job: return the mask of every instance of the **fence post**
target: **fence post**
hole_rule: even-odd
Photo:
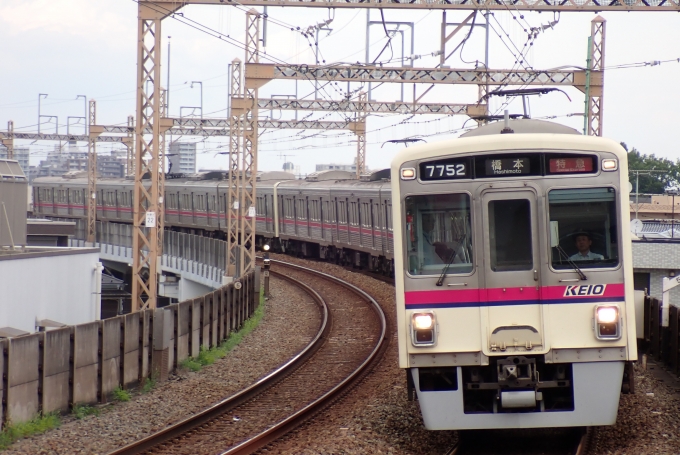
[[[678,340],[678,321],[678,308],[672,305],[669,310],[669,326],[670,340],[669,361],[669,365],[674,373],[677,374],[678,372],[678,347],[679,349]]]
[[[163,382],[167,380],[169,367],[169,359],[170,337],[173,330],[173,319],[167,310],[161,308],[155,310],[153,316],[153,345],[152,368],[152,377],[156,378],[159,382]]]
[[[661,310],[658,299],[652,297],[650,307],[650,321],[651,325],[650,330],[650,344],[652,356],[655,360],[660,361],[661,359],[661,327],[660,312]]]

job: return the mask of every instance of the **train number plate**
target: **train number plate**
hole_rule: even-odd
[[[444,180],[467,179],[471,178],[469,159],[459,159],[447,159],[420,163],[420,179],[425,181],[438,180]]]

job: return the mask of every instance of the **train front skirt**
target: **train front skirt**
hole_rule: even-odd
[[[465,391],[467,384],[463,372],[463,367],[455,367],[455,378],[449,382],[450,387],[430,387],[420,380],[426,377],[419,373],[419,368],[410,369],[425,425],[428,430],[454,430],[500,428],[533,428],[612,425],[616,420],[625,362],[569,363],[571,370],[571,391],[573,398],[572,406],[562,409],[557,408],[547,409],[541,405],[542,393],[518,390],[500,391],[494,392],[497,403],[486,409],[473,409],[465,403]]]

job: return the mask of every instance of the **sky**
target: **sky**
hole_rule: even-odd
[[[47,94],[40,101],[41,115],[58,117],[58,132],[83,133],[84,99],[97,100],[97,125],[126,124],[128,115],[135,115],[137,4],[132,0],[97,2],[82,0],[8,0],[0,3],[0,41],[3,45],[0,67],[0,130],[6,130],[7,120],[13,120],[15,132],[38,132],[38,94]],[[680,14],[668,12],[605,12],[606,25],[603,135],[647,153],[674,160],[680,159],[680,61]],[[185,21],[207,27],[228,39],[218,39],[170,17],[162,21],[162,86],[170,86],[170,116],[200,116],[201,105],[204,117],[225,118],[228,100],[228,64],[236,58],[244,60],[244,50],[228,41],[244,42],[245,6],[190,5],[180,9]],[[511,11],[496,11],[490,19],[488,50],[490,69],[584,67],[593,13],[538,13]],[[328,20],[331,31],[319,31],[318,59],[326,64],[366,62],[366,9],[284,8],[270,7],[265,49],[260,62],[315,63],[315,45],[300,32]],[[350,164],[356,155],[355,137],[347,131],[260,130],[259,170],[280,170],[285,160],[294,162],[303,173],[313,172],[317,163]],[[386,168],[402,145],[385,141],[418,137],[430,142],[454,138],[475,124],[465,116],[436,116],[370,115],[367,121],[367,166],[372,169]],[[440,10],[383,11],[386,22],[413,22],[415,67],[434,67],[440,60],[431,54],[439,50]],[[564,93],[554,92],[529,99],[530,115],[583,130],[584,95],[573,87],[561,87]],[[410,62],[411,26],[402,25],[388,45],[379,10],[371,10],[369,37],[369,61],[381,62],[386,66],[401,66],[402,51]],[[484,18],[479,14],[467,42],[445,62],[450,68],[484,68],[485,50]],[[227,167],[228,138],[175,137],[171,139],[197,143],[198,168],[215,169]],[[425,95],[422,102],[476,103],[476,85],[439,85]],[[314,97],[314,87],[309,81],[272,81],[260,89],[260,96]],[[324,86],[318,93],[319,98],[339,100],[349,91],[367,90],[367,85],[339,83]],[[523,114],[522,98],[494,98],[490,102],[491,113]],[[372,89],[372,99],[393,102],[403,97],[400,84],[388,84]],[[15,141],[15,147],[31,145],[31,164],[38,164],[56,142]],[[349,114],[299,112],[298,118],[338,120]],[[294,111],[260,112],[260,118],[293,119]],[[447,54],[465,38],[470,29],[465,27],[447,45]],[[470,11],[448,11],[447,22],[461,22]],[[525,30],[556,22],[528,42]],[[43,117],[40,132],[56,132],[55,119]],[[403,100],[413,100],[413,84],[404,84]],[[98,153],[107,154],[115,145],[99,143]],[[422,84],[416,88],[418,96],[427,88]]]

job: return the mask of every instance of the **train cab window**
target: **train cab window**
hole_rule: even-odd
[[[466,274],[473,271],[473,256],[470,205],[470,196],[466,194],[437,194],[431,195],[408,196],[405,201],[405,218],[407,245],[406,265],[408,272],[412,275],[440,275],[447,264],[450,264],[448,274]]]
[[[563,189],[550,191],[548,195],[552,238],[551,245],[558,244],[551,248],[551,261],[553,269],[571,269],[576,265],[580,268],[598,268],[615,266],[619,263],[618,242],[618,228],[615,190],[611,188],[583,188],[579,189]]]
[[[512,199],[508,200],[491,200],[488,204],[490,255],[490,269],[498,272],[528,270],[533,268],[532,238],[531,225],[531,208],[529,199]]]

